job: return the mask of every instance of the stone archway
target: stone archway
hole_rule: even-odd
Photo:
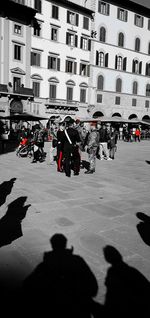
[[[132,114],[127,118],[130,119],[136,119],[137,117],[137,115],[136,114]]]
[[[104,116],[104,114],[102,112],[98,111],[93,114],[93,118],[96,118]]]
[[[111,115],[113,116],[111,117],[122,117],[120,113],[115,113]]]
[[[19,114],[23,113],[23,105],[21,101],[16,99],[17,100],[13,99],[10,104],[10,113],[13,114],[18,113]]]
[[[150,116],[146,115],[142,117],[142,120],[145,121],[150,122]]]

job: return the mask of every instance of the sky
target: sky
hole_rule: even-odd
[[[131,1],[145,6],[149,8],[150,8],[150,0],[131,0]]]

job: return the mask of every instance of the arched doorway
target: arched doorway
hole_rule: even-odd
[[[120,113],[115,113],[111,116],[114,117],[122,117]]]
[[[137,115],[136,114],[132,114],[127,118],[130,119],[136,119],[137,117]]]
[[[104,114],[102,112],[98,111],[93,114],[93,118],[96,118],[104,116]]]

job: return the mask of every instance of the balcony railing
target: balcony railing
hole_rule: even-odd
[[[18,87],[18,89],[17,90],[13,90],[13,88],[7,88],[9,87],[5,84],[0,84],[0,97],[9,97],[10,99],[13,98],[18,97],[22,99],[28,99],[33,100],[34,98],[33,90],[29,88],[23,87]]]

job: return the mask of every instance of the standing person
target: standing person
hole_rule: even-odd
[[[79,175],[80,167],[80,161],[79,148],[78,144],[80,141],[80,139],[79,134],[77,130],[73,128],[74,120],[72,119],[71,118],[69,122],[67,122],[67,126],[65,130],[64,131],[63,138],[64,148],[63,146],[64,162],[64,168],[66,176],[69,177],[71,176],[71,167],[73,168],[74,174],[75,175]]]
[[[54,165],[55,164],[54,160],[55,161],[57,146],[57,136],[58,126],[54,125],[56,126],[53,126],[51,131],[52,141],[50,143],[50,165]]]
[[[97,150],[99,143],[99,134],[96,128],[96,122],[92,122],[91,124],[91,128],[88,136],[87,143],[87,149],[89,160],[90,165],[89,170],[85,171],[85,174],[91,174],[95,172],[96,164],[96,156]]]
[[[137,141],[137,139],[140,143],[141,137],[141,132],[139,128],[136,128],[135,133],[135,141]]]
[[[64,134],[63,134],[65,126],[66,125],[62,122],[59,123],[59,128],[57,132],[57,171],[59,172],[63,172],[63,138]]]
[[[103,160],[104,158],[105,155],[106,160],[113,160],[109,157],[108,142],[110,138],[110,137],[105,124],[103,124],[103,125],[99,131],[100,139],[100,160]]]
[[[111,127],[110,132],[110,139],[109,144],[110,158],[113,159],[114,159],[117,146],[116,146],[118,138],[118,135],[114,128],[115,127]]]

